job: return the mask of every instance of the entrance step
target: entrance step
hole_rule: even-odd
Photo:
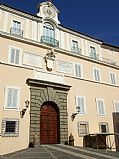
[[[55,145],[38,145],[38,147],[36,148],[30,148],[16,152],[9,154],[5,154],[7,155],[0,156],[0,159],[119,159],[119,153],[114,152],[110,152],[102,150],[96,150],[88,148],[76,147],[74,147],[66,145],[57,144]]]

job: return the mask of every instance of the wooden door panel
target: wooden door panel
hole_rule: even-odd
[[[56,108],[51,107],[53,106],[47,105],[49,106],[45,105],[44,105],[41,110],[40,123],[40,143],[43,144],[53,144],[58,143],[58,130],[57,132],[58,124],[58,115],[55,109]]]

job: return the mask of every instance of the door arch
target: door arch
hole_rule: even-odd
[[[52,102],[46,102],[42,105],[41,109],[40,118],[40,144],[55,144],[59,143],[59,113],[57,105]]]

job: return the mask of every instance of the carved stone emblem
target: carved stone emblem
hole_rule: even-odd
[[[45,57],[46,67],[48,71],[52,71],[52,70],[54,66],[55,56],[56,58],[54,51],[54,49],[51,49],[50,51],[49,49]]]

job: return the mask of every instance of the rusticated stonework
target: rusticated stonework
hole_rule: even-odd
[[[68,141],[68,126],[67,115],[68,117],[67,110],[67,92],[69,91],[70,87],[70,86],[59,84],[48,82],[37,80],[32,79],[28,79],[27,82],[28,85],[30,85],[30,122],[30,143],[32,143],[34,139],[34,137],[37,133],[39,144],[40,142],[40,114],[41,106],[46,102],[50,101],[54,102],[57,106],[59,110],[60,126],[60,134],[59,132],[60,143],[66,143],[64,142]]]

